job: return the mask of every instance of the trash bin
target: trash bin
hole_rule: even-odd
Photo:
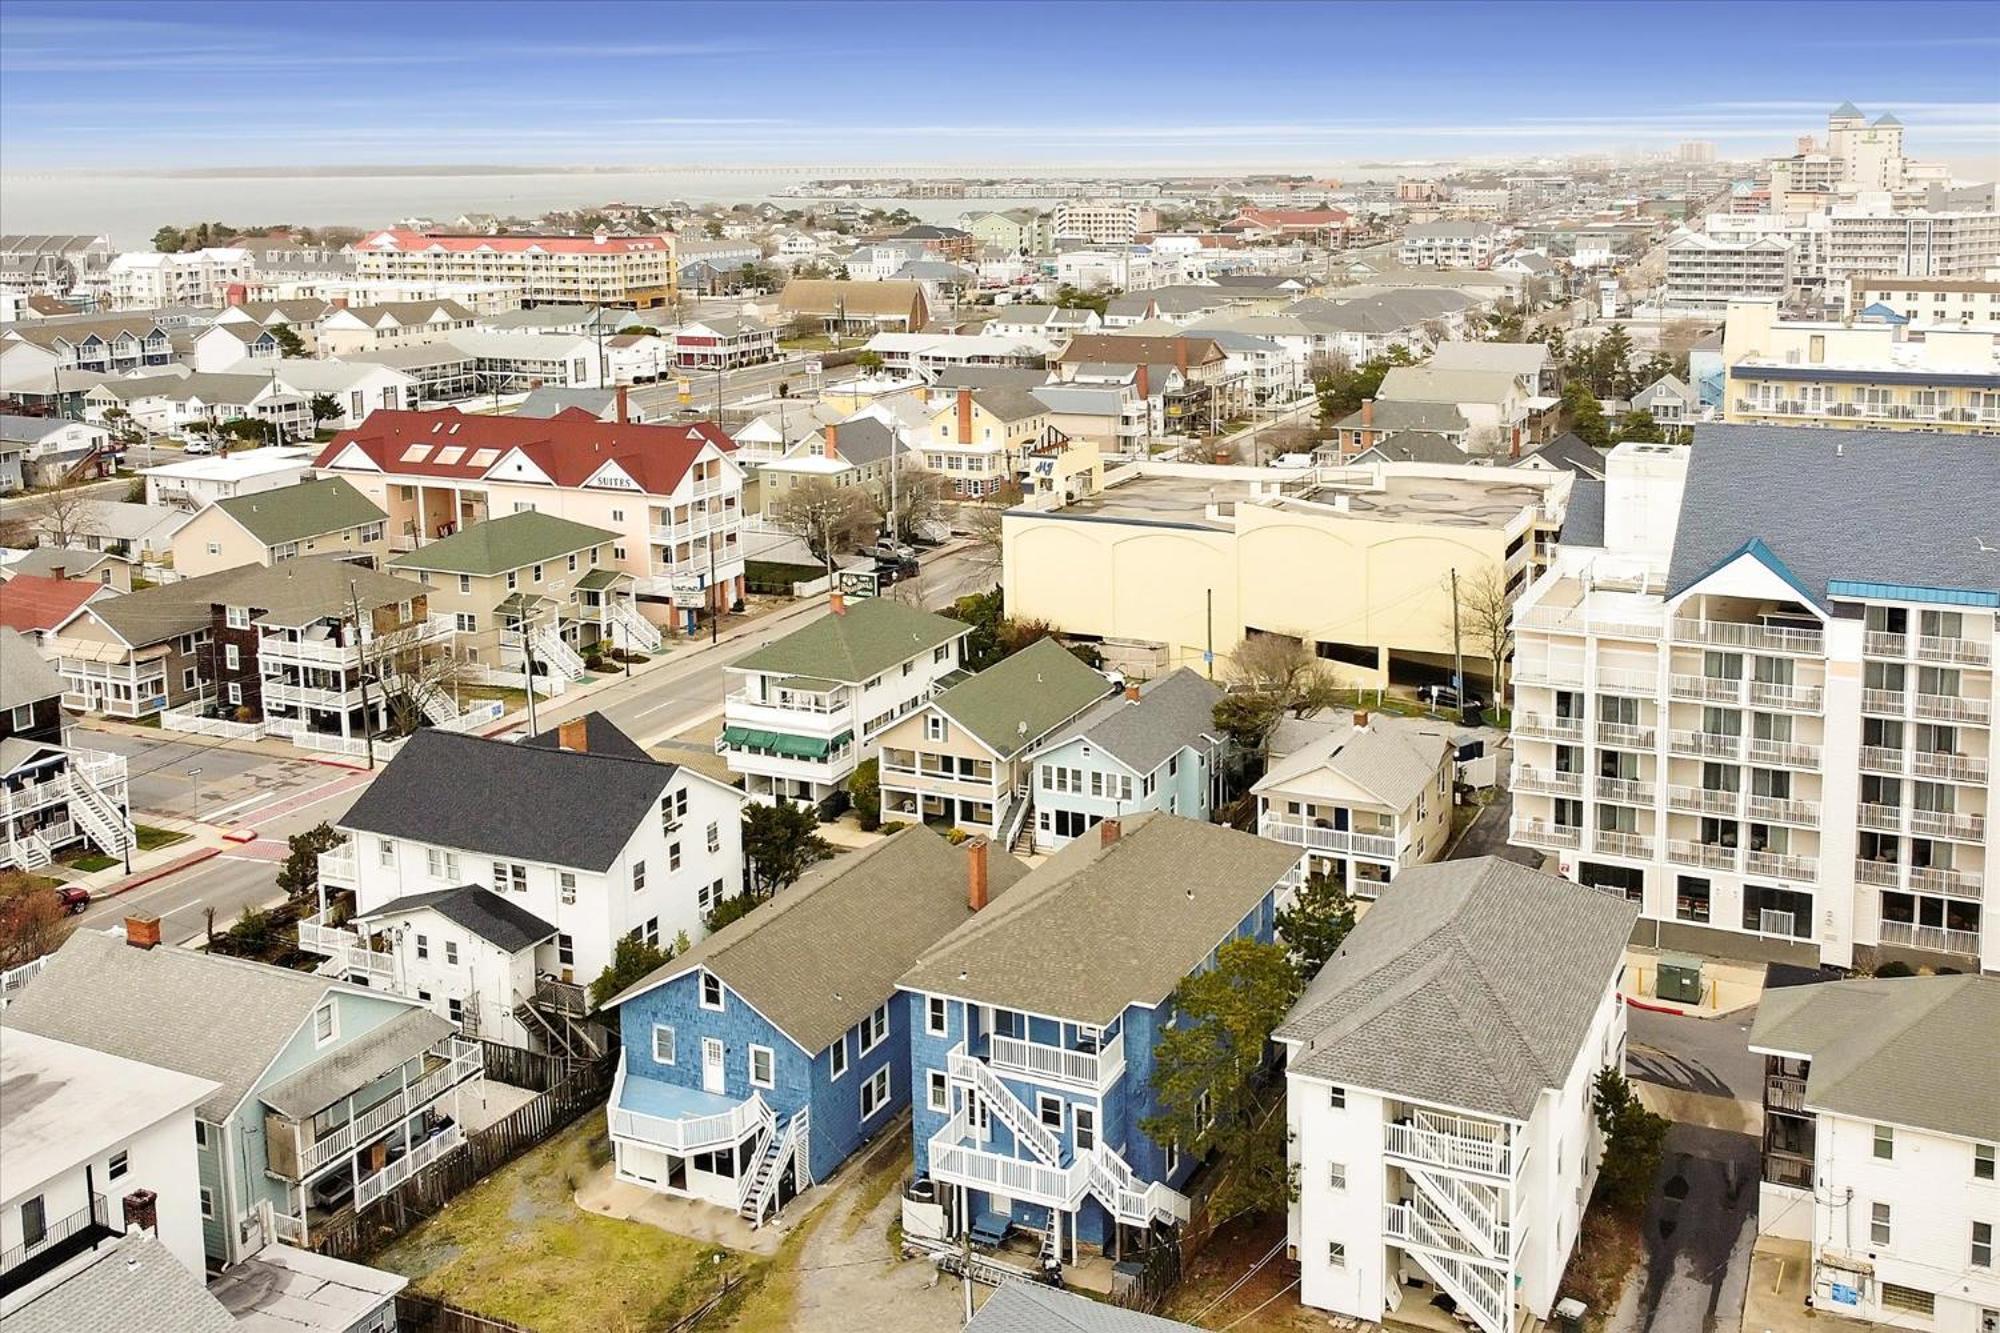
[[[1664,955],[1659,965],[1655,992],[1659,999],[1698,1005],[1702,998],[1702,964],[1699,959],[1685,956]]]
[[[1587,1306],[1582,1302],[1573,1298],[1568,1298],[1556,1303],[1553,1312],[1556,1317],[1561,1333],[1580,1333]]]

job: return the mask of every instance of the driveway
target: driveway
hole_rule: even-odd
[[[1645,1253],[1640,1272],[1628,1284],[1608,1327],[1614,1333],[1732,1333],[1740,1327],[1755,1232],[1759,1162],[1758,1142],[1749,1136],[1676,1123],[1669,1133],[1660,1173],[1646,1211],[1643,1234]]]
[[[1508,840],[1513,804],[1511,793],[1502,785],[1496,787],[1494,800],[1475,811],[1473,821],[1448,853],[1449,859],[1466,859],[1485,856],[1498,856],[1527,866],[1539,868],[1544,859],[1537,850],[1509,845]],[[1503,766],[1507,758],[1502,755]]]
[[[1722,1097],[1762,1104],[1763,1058],[1750,1052],[1746,1041],[1756,1013],[1755,1006],[1715,1018],[1690,1017],[1628,1007],[1628,1048],[1627,1071],[1630,1077],[1701,1095]]]

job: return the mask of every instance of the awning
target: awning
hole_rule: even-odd
[[[831,751],[852,740],[852,730],[844,731],[831,739],[811,737],[735,726],[725,726],[722,738],[727,747],[759,750],[780,756],[817,760],[824,759]]]

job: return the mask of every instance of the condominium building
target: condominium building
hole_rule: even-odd
[[[1832,309],[1845,309],[1853,280],[1886,276],[1926,278],[1981,278],[2000,265],[2000,214],[1992,211],[1897,212],[1879,194],[1870,199],[1820,212],[1786,212],[1756,215],[1715,214],[1704,220],[1704,233],[1715,239],[1739,243],[1762,237],[1782,238],[1794,245],[1794,280],[1805,297],[1822,300]]]
[[[589,236],[535,235],[462,236],[391,229],[371,233],[354,246],[358,279],[406,282],[498,284],[520,288],[525,304],[568,303],[644,308],[670,303],[678,280],[673,237],[667,235],[613,236],[601,231]]]
[[[2000,596],[1993,507],[1974,499],[2000,493],[2000,454],[1993,441],[1908,432],[1697,426],[1692,446],[1622,444],[1608,457],[1601,532],[1566,532],[1554,566],[1516,604],[1514,843],[1550,853],[1563,874],[1638,901],[1651,941],[1666,948],[1865,968],[1889,959],[1970,969],[2000,964],[2000,937],[1984,927],[1991,899],[1986,838],[1996,813],[1990,777],[1996,617]]]
[[[1805,1244],[1813,1310],[1892,1327],[1969,1333],[1992,1328],[2000,1317],[2000,1269],[1995,1262],[1995,1231],[2000,1225],[2000,1181],[1996,1181],[1996,1144],[2000,1144],[2000,1102],[1990,1074],[2000,1066],[2000,979],[1967,975],[1848,980],[1767,991],[1750,1032],[1749,1049],[1765,1060],[1764,1133],[1758,1216],[1759,1234]]]
[[[1149,229],[1157,221],[1152,210],[1134,201],[1108,200],[1065,200],[1055,205],[1050,224],[1050,234],[1054,237],[1080,237],[1095,245],[1130,245],[1140,231]]]
[[[122,254],[112,260],[106,271],[110,306],[116,309],[156,309],[169,306],[221,306],[229,304],[230,288],[246,285],[254,270],[254,259],[247,250],[231,247],[215,247],[176,253],[139,252]]]
[[[1744,239],[1721,239],[1701,233],[1685,232],[1672,238],[1666,249],[1666,290],[1663,303],[1677,311],[1720,311],[1732,300],[1748,297],[1787,298],[1796,282],[1794,244],[1776,235]]]
[[[1933,326],[1983,324],[2000,326],[2000,280],[1971,277],[1941,278],[1920,278],[1877,276],[1852,278],[1849,283],[1849,315],[1857,317],[1886,310],[1907,321],[1913,329],[1923,330]]]
[[[1503,243],[1501,229],[1492,222],[1444,220],[1412,225],[1405,233],[1398,255],[1399,262],[1406,267],[1487,268]]]
[[[1868,318],[1856,323],[1781,320],[1775,300],[1748,300],[1729,303],[1723,343],[1725,421],[1861,429],[1898,425],[1951,433],[2000,432],[2000,325],[1939,326],[1914,334],[1898,318]]]

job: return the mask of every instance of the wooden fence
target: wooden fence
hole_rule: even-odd
[[[484,1077],[490,1080],[543,1093],[551,1091],[568,1077],[573,1062],[561,1056],[546,1054],[481,1038]]]
[[[399,1328],[405,1333],[535,1333],[526,1326],[480,1314],[442,1299],[405,1289],[396,1299]]]
[[[362,1262],[444,1207],[447,1202],[508,1162],[550,1138],[584,1115],[602,1106],[614,1078],[615,1062],[607,1061],[577,1067],[567,1078],[502,1120],[467,1137],[465,1146],[415,1175],[360,1213],[346,1208],[313,1231],[309,1248],[333,1257]]]

